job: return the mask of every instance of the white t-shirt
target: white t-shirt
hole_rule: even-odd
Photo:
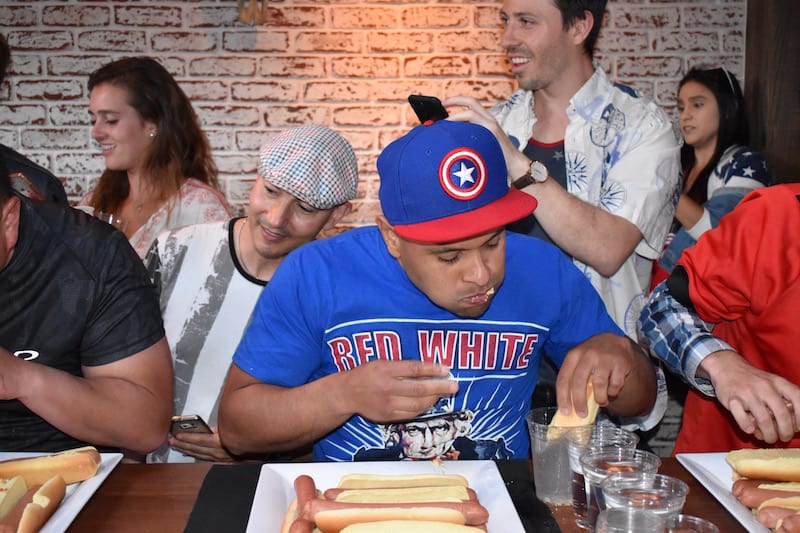
[[[212,426],[216,426],[218,405],[232,356],[246,327],[249,323],[252,311],[265,284],[245,273],[229,244],[233,238],[232,231],[236,218],[226,222],[199,224],[163,233],[157,239],[147,257],[146,264],[160,290],[160,304],[167,338],[173,358],[175,374],[174,414],[199,414]],[[194,458],[185,456],[165,445],[148,456],[148,462],[194,462]]]

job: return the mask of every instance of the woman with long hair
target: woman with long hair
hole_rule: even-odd
[[[677,206],[672,233],[655,269],[651,285],[653,287],[668,276],[684,249],[693,245],[704,232],[717,226],[721,217],[731,211],[748,192],[770,184],[770,177],[765,159],[748,146],[749,134],[741,88],[735,77],[724,68],[701,69],[693,67],[679,83],[678,104],[680,129],[684,139],[681,155],[684,174],[684,185]]]
[[[219,188],[216,166],[212,158],[209,144],[189,100],[173,78],[160,63],[149,57],[129,57],[112,62],[91,73],[88,84],[90,95],[89,112],[93,123],[92,136],[99,145],[105,159],[106,167],[96,186],[78,204],[92,207],[94,212],[111,214],[122,221],[122,229],[142,259],[160,232],[196,223],[228,220],[233,214]]]

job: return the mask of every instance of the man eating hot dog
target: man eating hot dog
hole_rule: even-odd
[[[533,212],[537,200],[509,187],[502,150],[493,135],[484,126],[440,120],[419,126],[386,147],[379,158],[381,214],[375,226],[360,228],[299,248],[285,259],[262,294],[231,365],[219,411],[219,430],[223,444],[234,453],[277,452],[314,442],[314,460],[353,460],[359,451],[386,447],[385,426],[397,423],[409,428],[442,398],[448,398],[453,411],[473,413],[466,433],[458,438],[504,446],[512,458],[528,458],[529,440],[524,418],[536,383],[539,359],[545,351],[560,367],[557,388],[561,410],[587,414],[587,382],[592,379],[596,400],[612,414],[629,417],[656,414],[657,378],[649,358],[612,322],[601,299],[582,273],[557,248],[531,237],[507,233],[504,226]]]

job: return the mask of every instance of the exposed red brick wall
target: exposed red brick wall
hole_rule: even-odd
[[[290,125],[317,122],[341,131],[358,153],[362,175],[358,205],[347,224],[370,224],[378,210],[375,160],[381,149],[415,122],[405,97],[412,92],[441,96],[469,94],[491,104],[509,95],[515,87],[499,49],[498,2],[457,1],[423,2],[326,0],[261,1],[263,22],[251,25],[240,22],[236,0],[62,2],[58,1],[6,0],[0,2],[0,27],[13,49],[13,63],[8,80],[0,87],[0,141],[28,155],[63,178],[72,200],[81,197],[105,167],[89,134],[87,74],[110,60],[127,55],[152,55],[165,64],[191,98],[211,140],[225,192],[231,202],[243,209],[255,172],[256,154],[266,134]],[[692,65],[718,62],[743,75],[746,0],[611,0],[598,46],[599,60],[616,80],[635,86],[671,110],[678,79]]]

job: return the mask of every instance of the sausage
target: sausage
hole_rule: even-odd
[[[797,509],[792,509],[773,506],[767,506],[760,509],[756,513],[756,519],[763,525],[771,529],[776,527],[779,520],[783,520],[797,513]]]
[[[800,515],[794,514],[779,521],[779,524],[776,530],[776,533],[800,533]]]
[[[328,511],[362,509],[395,509],[434,508],[455,510],[462,514],[467,525],[481,525],[487,523],[489,516],[488,510],[476,501],[454,502],[432,502],[360,504],[337,502],[318,498],[314,498],[300,511],[300,517],[318,523],[315,517],[319,512]]]
[[[761,485],[773,485],[777,482],[768,480],[740,479],[734,482],[732,490],[733,495],[744,505],[749,508],[756,508],[765,501],[771,498],[779,498],[800,496],[800,491],[787,491],[781,490],[760,488]]]

